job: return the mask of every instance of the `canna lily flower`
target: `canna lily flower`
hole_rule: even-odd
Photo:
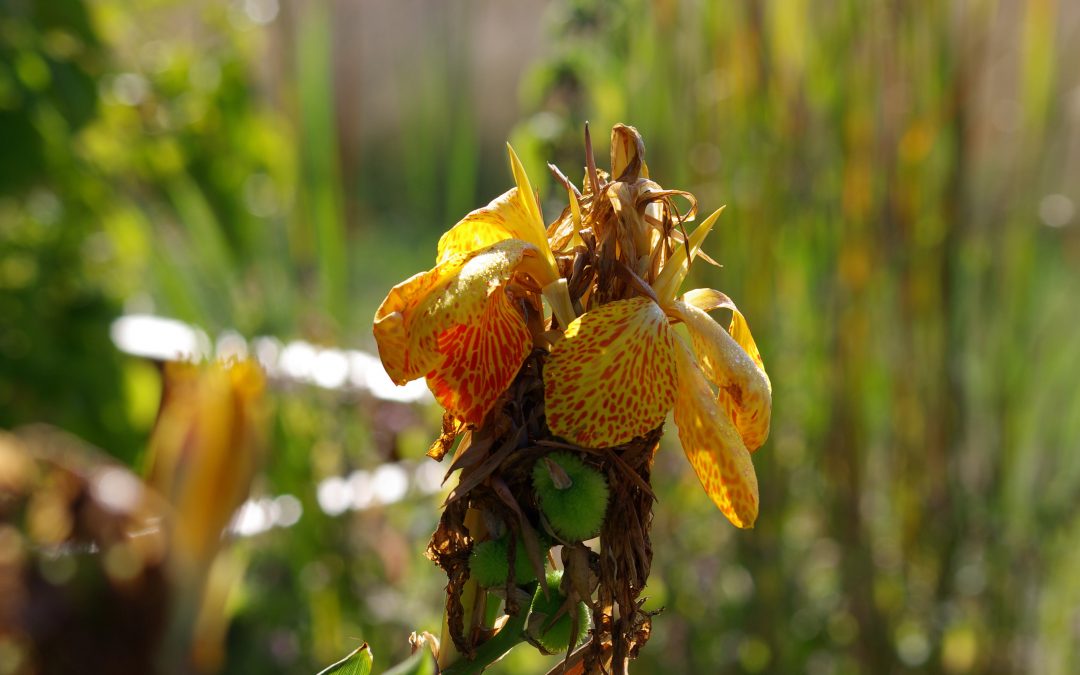
[[[581,446],[602,448],[621,445],[658,427],[672,409],[683,449],[708,495],[731,522],[741,528],[753,527],[758,511],[758,485],[750,455],[767,439],[771,410],[771,385],[745,319],[727,296],[711,289],[692,290],[676,300],[676,291],[688,272],[689,263],[720,214],[719,210],[706,219],[670,257],[652,285],[654,296],[613,301],[595,308],[569,324],[562,339],[555,343],[545,369],[546,418],[551,432]],[[734,313],[727,332],[707,313],[716,308],[728,308]],[[690,346],[673,330],[672,323],[683,323],[689,331]]]
[[[423,376],[437,400],[450,413],[467,424],[479,424],[515,376],[535,343],[521,306],[530,289],[538,289],[547,298],[560,325],[567,326],[575,317],[565,282],[560,277],[535,195],[520,160],[508,145],[509,156],[516,186],[482,208],[470,213],[440,238],[435,268],[409,278],[391,290],[374,317],[374,332],[383,366],[398,385]]]

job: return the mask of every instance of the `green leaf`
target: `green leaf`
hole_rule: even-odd
[[[342,660],[328,667],[317,675],[371,675],[373,664],[373,657],[371,649],[366,642]]]

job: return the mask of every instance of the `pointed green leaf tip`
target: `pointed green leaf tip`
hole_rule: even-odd
[[[373,664],[373,658],[372,651],[366,642],[343,659],[321,671],[318,675],[371,675]]]
[[[533,470],[533,484],[541,508],[548,521],[557,533],[568,541],[582,541],[597,535],[603,522],[609,495],[608,485],[604,477],[573,454],[559,451],[537,461]],[[551,467],[545,459],[557,465]],[[568,477],[569,485],[564,484]]]

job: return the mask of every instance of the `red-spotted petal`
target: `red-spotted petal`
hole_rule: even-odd
[[[444,357],[442,364],[427,375],[428,384],[435,397],[444,408],[467,423],[480,424],[487,413],[513,380],[530,349],[533,341],[518,309],[514,307],[504,290],[500,287],[489,296],[481,314],[475,322],[457,324],[438,335],[438,350]]]
[[[515,375],[532,346],[532,339],[521,315],[506,296],[505,286],[517,268],[527,259],[536,255],[535,248],[521,240],[507,239],[491,245],[469,256],[442,288],[419,303],[407,327],[410,354],[439,354],[427,376],[433,393],[448,411],[469,423],[479,423]]]
[[[503,287],[526,258],[535,257],[536,248],[520,240],[506,238],[469,255],[450,259],[460,262],[436,292],[430,293],[418,303],[407,325],[411,348],[438,352],[437,342],[442,333],[456,326],[475,323],[484,313],[489,296]]]
[[[674,418],[683,448],[706,492],[719,509],[737,527],[748,528],[753,526],[758,514],[759,497],[757,480],[749,452],[728,417],[715,404],[712,390],[688,349],[680,343],[677,356],[678,378],[678,394],[675,404]]]
[[[458,256],[446,260],[431,270],[417,274],[392,288],[375,314],[373,331],[384,368],[394,382],[400,385],[424,375],[441,359],[434,350],[416,351],[410,347],[410,324],[418,306],[434,294],[440,293],[460,269],[465,260],[465,256]]]
[[[649,298],[636,298],[609,303],[589,312],[570,323],[563,338],[554,345],[545,369],[545,400],[548,425],[555,434],[586,447],[609,447],[625,443],[652,430],[661,424],[675,400],[675,336],[663,311]]]
[[[470,423],[479,423],[514,376],[531,348],[532,339],[521,315],[507,297],[505,287],[514,272],[528,260],[535,260],[536,249],[520,240],[506,239],[470,254],[450,257],[432,270],[415,276],[391,290],[375,317],[375,335],[384,367],[398,385],[425,374],[437,398],[449,412]]]
[[[771,385],[765,372],[753,358],[743,347],[704,311],[693,305],[677,301],[670,308],[687,325],[698,363],[708,379],[719,387],[718,403],[725,408],[748,449],[754,450],[761,446],[768,437],[771,417]],[[734,310],[737,317],[742,318],[741,314]]]

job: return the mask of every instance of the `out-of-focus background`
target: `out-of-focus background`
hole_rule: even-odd
[[[616,121],[635,125],[644,136],[651,173],[663,186],[694,191],[705,209],[728,206],[706,249],[723,268],[695,267],[696,284],[728,292],[748,317],[773,380],[772,440],[755,455],[763,509],[755,530],[738,532],[711,506],[674,442],[659,454],[650,607],[663,608],[635,673],[1074,673],[1080,670],[1080,56],[1080,4],[1059,0],[975,0],[947,2],[591,0],[433,2],[317,0],[4,0],[0,5],[0,429],[41,421],[67,430],[141,472],[163,385],[154,357],[178,345],[205,354],[250,352],[271,366],[268,457],[233,528],[236,574],[220,606],[231,621],[217,662],[225,672],[311,673],[367,640],[384,667],[407,655],[410,630],[438,630],[444,577],[421,555],[438,516],[440,466],[422,457],[440,421],[423,388],[389,389],[372,362],[371,314],[392,284],[431,266],[439,233],[511,185],[503,142],[516,145],[553,216],[562,209],[543,162],[583,175],[582,124],[591,120],[599,165],[606,166],[607,131]],[[539,672],[553,664],[521,647],[498,672]],[[11,634],[0,636],[0,672],[17,672],[27,656]]]

